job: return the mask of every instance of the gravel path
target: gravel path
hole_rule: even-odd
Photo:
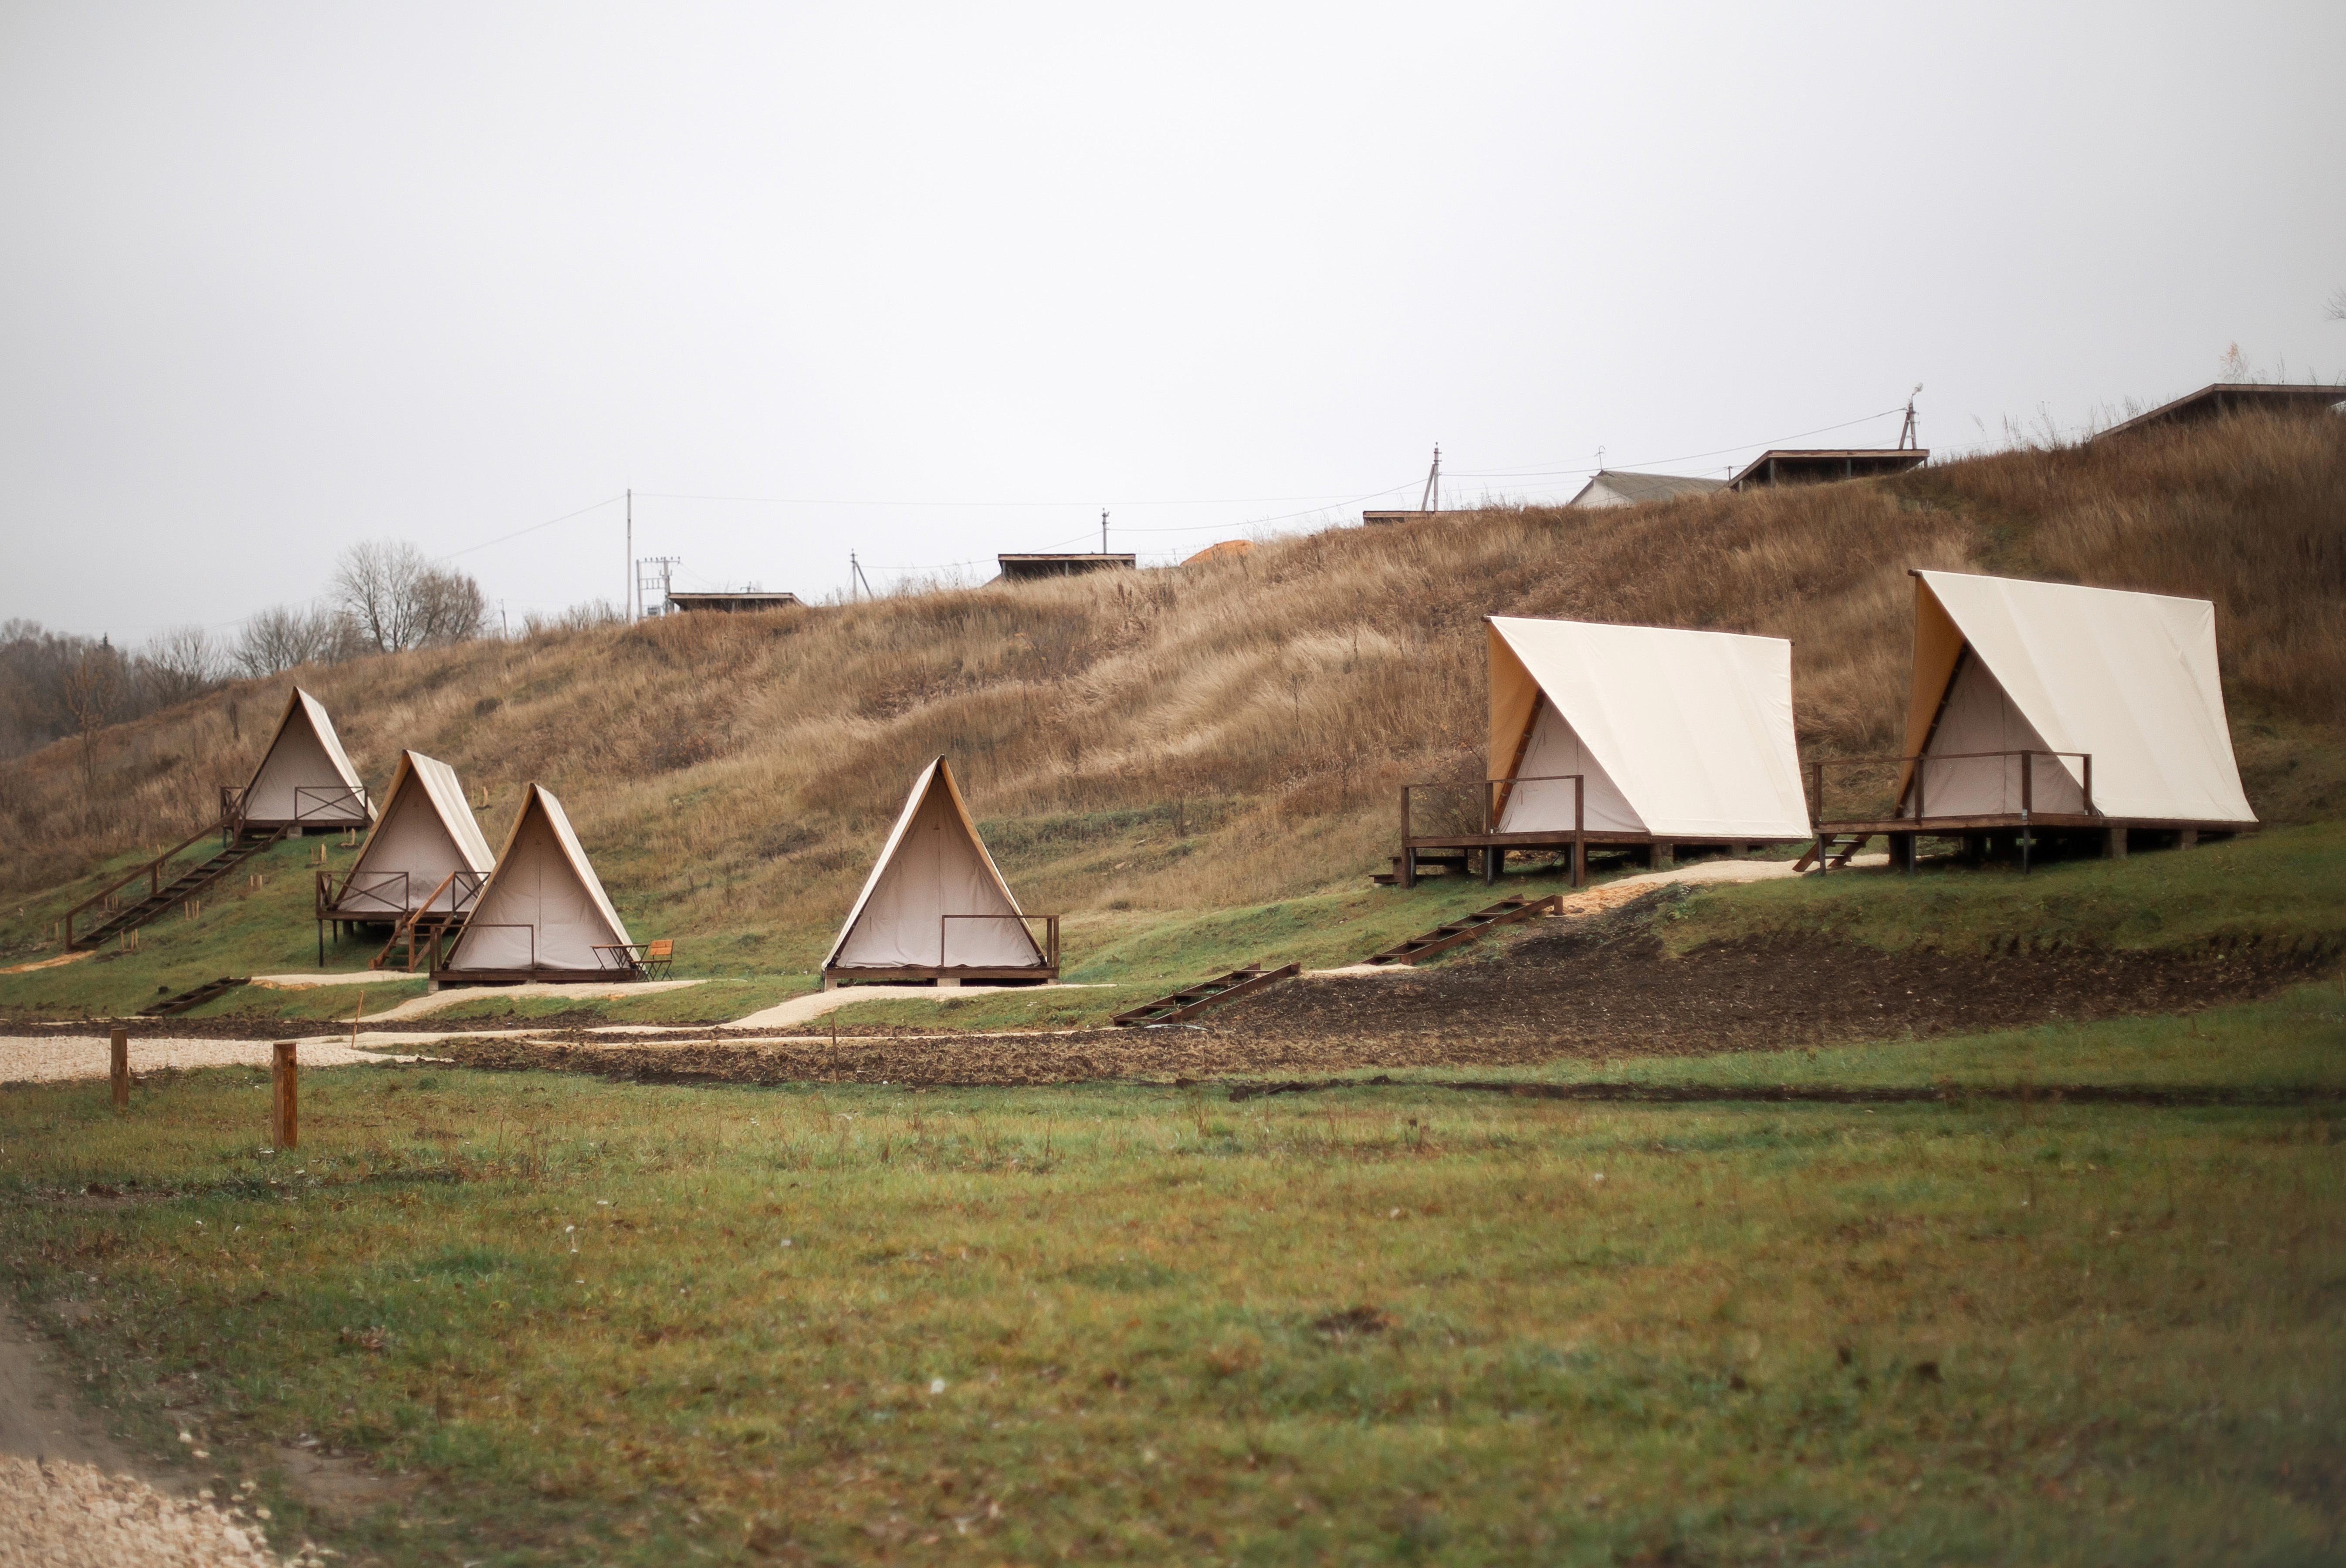
[[[92,1035],[28,1036],[0,1036],[0,1083],[107,1077],[110,1073],[110,1043],[106,1037]],[[266,1068],[271,1062],[271,1042],[265,1040],[132,1038],[128,1061],[133,1074],[156,1070],[238,1065]],[[310,1067],[412,1063],[424,1058],[351,1049],[347,1043],[304,1041],[299,1047],[299,1064]]]
[[[175,1499],[128,1475],[109,1475],[97,1466],[66,1460],[43,1461],[0,1454],[0,1563],[76,1568],[281,1568],[265,1543],[219,1508],[205,1501]]]

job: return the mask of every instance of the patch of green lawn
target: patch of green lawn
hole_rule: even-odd
[[[1690,900],[1660,927],[1669,946],[1679,952],[1701,942],[1749,935],[1821,933],[1889,949],[1927,947],[1955,951],[2002,951],[2014,943],[2182,949],[2240,939],[2337,942],[2346,930],[2346,822],[2265,830],[2193,850],[2141,853],[2123,860],[2079,860],[2043,864],[2025,875],[2009,866],[1971,867],[1930,860],[1918,874],[1872,869],[1708,889]]]
[[[2316,1562],[2335,1546],[2342,1505],[2325,1478],[2346,1446],[2346,1178],[2337,1111],[2022,1105],[1598,1107],[1386,1087],[1234,1105],[1194,1091],[659,1088],[426,1067],[306,1074],[302,1149],[265,1157],[265,1075],[227,1070],[153,1081],[117,1118],[97,1084],[14,1088],[0,1111],[0,1258],[25,1309],[64,1345],[109,1421],[162,1462],[189,1465],[187,1429],[224,1479],[260,1476],[281,1532],[393,1563],[1074,1558],[1650,1562],[1814,1559]],[[272,1454],[303,1432],[418,1479],[416,1492],[342,1522],[306,1504]],[[2234,1011],[2197,1017],[2204,1041],[2137,1023],[2144,1057],[2203,1080],[2235,1049]],[[2335,1047],[2338,993],[2305,987],[2284,999]],[[1963,1047],[2009,1063],[2051,1046],[2008,1035]],[[1673,1076],[1744,1065],[1667,1063]]]
[[[603,1023],[699,1024],[730,1022],[815,990],[817,976],[800,974],[757,980],[711,979],[692,986],[634,996],[610,997],[505,994],[495,988],[482,988],[478,996],[439,1010],[430,1015],[436,1019],[526,1022],[588,1012]]]

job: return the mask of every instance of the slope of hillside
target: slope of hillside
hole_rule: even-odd
[[[1498,613],[1715,627],[1793,637],[1802,748],[1822,755],[1895,746],[1906,696],[1912,565],[1999,571],[2214,597],[2238,747],[2258,809],[2270,821],[2346,816],[2346,428],[2337,421],[2242,421],[2082,448],[2000,454],[1875,483],[1700,499],[1617,512],[1489,509],[1392,529],[1339,529],[1196,566],[738,617],[691,616],[373,658],[299,675],[331,708],[351,755],[379,790],[403,745],[453,762],[472,789],[494,843],[530,779],[559,792],[637,933],[686,936],[688,969],[806,968],[819,957],[917,767],[950,753],[1025,903],[1076,915],[1070,943],[1127,932],[1156,914],[1288,899],[1350,881],[1390,853],[1396,788],[1411,779],[1480,778],[1484,694],[1480,616]],[[207,818],[219,784],[248,774],[286,681],[241,684],[101,735],[92,755],[66,741],[0,769],[0,813],[12,824],[0,946],[27,955],[57,910],[102,862],[183,836]]]

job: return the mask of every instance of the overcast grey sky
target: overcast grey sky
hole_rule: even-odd
[[[2322,316],[2346,273],[2341,5],[1840,6],[774,6],[38,5],[0,4],[1,612],[133,643],[174,621],[232,625],[263,605],[311,598],[348,542],[393,536],[454,557],[518,616],[622,591],[626,562],[617,505],[491,542],[636,489],[636,554],[682,555],[681,585],[834,590],[854,549],[874,570],[984,563],[998,551],[1095,546],[1105,505],[1114,547],[1159,555],[1414,496],[1433,442],[1444,447],[1448,497],[1568,495],[1601,445],[1611,465],[1718,473],[1760,444],[1892,409],[1921,381],[1923,440],[1942,451],[2000,438],[2005,417],[2072,426],[2129,397],[2155,402],[2214,379],[2231,343],[2265,373],[2346,373],[2346,325]],[[1804,441],[1887,444],[1892,415]]]

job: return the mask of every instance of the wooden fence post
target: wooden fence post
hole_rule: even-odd
[[[117,1111],[127,1110],[128,1103],[129,1077],[128,1061],[128,1032],[126,1026],[117,1025],[111,1029],[110,1040],[111,1056],[111,1104]]]
[[[298,1146],[298,1100],[296,1042],[286,1041],[273,1043],[271,1074],[271,1145],[280,1152]]]

